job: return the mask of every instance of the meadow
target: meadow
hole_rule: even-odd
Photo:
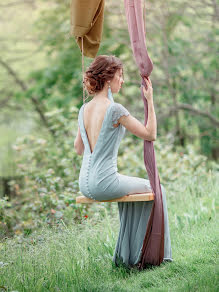
[[[219,239],[217,210],[218,206],[218,192],[217,183],[219,178],[217,174],[210,171],[206,175],[179,179],[167,190],[167,195],[173,262],[162,263],[159,267],[153,267],[140,271],[122,266],[116,267],[112,261],[112,257],[119,229],[119,221],[116,203],[112,203],[110,210],[105,207],[107,203],[100,203],[105,212],[85,217],[80,224],[72,224],[67,227],[64,223],[50,228],[46,226],[27,237],[17,237],[3,241],[0,246],[0,285],[2,290],[11,291],[124,291],[218,291],[219,287],[218,275],[219,271],[218,260]]]

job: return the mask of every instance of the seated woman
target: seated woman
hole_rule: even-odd
[[[146,127],[129,112],[123,105],[114,101],[112,93],[118,93],[123,83],[123,66],[121,60],[114,56],[98,55],[94,60],[86,71],[84,78],[84,82],[86,89],[89,94],[94,95],[91,101],[83,104],[79,111],[78,120],[78,132],[74,144],[77,154],[83,155],[83,159],[79,177],[79,188],[83,195],[89,198],[97,200],[109,200],[121,197],[125,195],[139,193],[152,192],[149,180],[133,176],[129,176],[118,173],[117,163],[118,149],[126,129],[135,135],[145,140],[152,141],[156,140],[157,131],[156,118],[153,103],[153,93],[152,84],[149,78],[145,80],[148,88],[143,88],[144,94],[148,104],[148,119]],[[149,217],[152,209],[153,201],[145,202],[118,202],[120,221],[120,230],[113,258],[114,264],[123,263],[128,266],[138,265],[141,255],[141,251]],[[172,261],[171,243],[169,229],[165,190],[161,184],[163,199],[164,221],[164,260]]]

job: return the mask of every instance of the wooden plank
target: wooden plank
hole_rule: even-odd
[[[122,197],[116,199],[110,200],[97,201],[86,197],[84,196],[80,196],[76,197],[76,203],[92,203],[109,202],[128,202],[145,201],[150,201],[154,200],[154,194],[152,193],[142,193],[140,194],[136,194],[126,195]]]

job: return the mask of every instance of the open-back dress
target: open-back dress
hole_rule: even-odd
[[[112,125],[118,123],[118,119],[123,115],[128,116],[130,112],[122,105],[114,101],[110,90],[108,90],[108,97],[111,102],[107,108],[99,135],[93,151],[91,151],[87,134],[85,129],[83,116],[84,108],[87,103],[83,104],[79,111],[78,120],[81,135],[84,145],[84,151],[82,163],[79,176],[79,188],[82,194],[89,198],[97,200],[109,200],[121,197],[128,194],[134,194],[139,193],[152,192],[149,180],[142,178],[120,174],[117,167],[117,156],[120,143],[125,133],[125,127],[121,124],[116,128]],[[115,264],[122,263],[128,266],[137,265],[141,257],[141,251],[146,231],[148,221],[154,201],[146,201],[144,202],[118,202],[120,225],[119,235],[112,260]],[[172,261],[172,254],[168,218],[168,213],[166,201],[166,191],[161,183],[163,199],[164,221],[164,261]]]

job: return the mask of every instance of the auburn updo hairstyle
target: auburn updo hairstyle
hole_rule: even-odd
[[[83,80],[84,86],[89,95],[93,95],[102,90],[106,81],[111,81],[114,77],[115,74],[118,69],[123,69],[123,65],[120,59],[116,57],[113,55],[107,56],[109,55],[98,55],[86,70],[84,74],[84,76]]]

